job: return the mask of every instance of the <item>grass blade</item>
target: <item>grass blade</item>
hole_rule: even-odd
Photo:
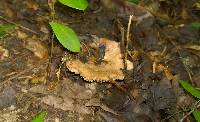
[[[186,81],[182,80],[179,80],[179,82],[183,88],[193,96],[199,99],[200,99],[200,91],[199,91],[196,89]]]
[[[193,112],[192,113],[195,118],[197,122],[200,122],[200,111],[199,111],[195,108]]]

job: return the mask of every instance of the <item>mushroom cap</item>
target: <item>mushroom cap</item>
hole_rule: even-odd
[[[81,62],[79,59],[73,59],[67,62],[66,61],[66,65],[69,70],[70,71],[76,73],[74,74],[78,74],[84,78],[84,80],[91,82],[95,81],[98,82],[108,82],[112,80],[122,80],[124,79],[124,75],[121,69],[125,68],[124,67],[122,56],[119,43],[114,41],[109,40],[105,38],[100,38],[98,42],[91,45],[96,45],[97,47],[101,44],[105,45],[105,54],[103,60],[105,61],[98,65],[90,62],[86,63]]]

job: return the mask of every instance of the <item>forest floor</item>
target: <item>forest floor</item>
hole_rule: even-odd
[[[199,106],[197,100],[185,91],[179,84],[178,80],[183,80],[187,81],[196,88],[200,88],[200,31],[192,26],[193,22],[200,21],[200,3],[196,0],[191,1],[185,0],[158,0],[141,2],[137,5],[130,3],[126,3],[119,5],[116,0],[109,3],[108,0],[90,0],[88,8],[84,12],[70,8],[59,3],[55,3],[56,20],[70,26],[76,32],[80,39],[81,45],[81,53],[72,53],[63,47],[53,35],[50,25],[52,10],[49,8],[47,0],[0,0],[0,25],[9,24],[16,24],[15,29],[10,31],[0,39],[0,121],[15,122],[20,122],[31,121],[36,115],[42,111],[47,111],[46,122],[88,122],[92,121],[97,122],[161,122],[159,121],[174,122],[185,121],[189,122],[195,121],[193,115],[189,114],[190,108]],[[129,21],[130,15],[133,15],[132,22]]]

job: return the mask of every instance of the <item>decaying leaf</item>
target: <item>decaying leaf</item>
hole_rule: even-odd
[[[1,46],[0,47],[0,60],[2,60],[8,57],[9,57],[9,51]]]
[[[49,95],[50,96],[46,96],[41,99],[41,101],[51,106],[55,106],[53,107],[58,108],[64,110],[72,110],[73,108],[73,103],[74,103],[73,99],[69,98],[65,99],[67,100],[63,102],[63,99],[55,96]]]
[[[38,77],[34,77],[31,81],[31,83],[35,84],[42,83],[46,83],[46,81],[45,76],[36,76]]]
[[[39,6],[36,2],[31,0],[26,0],[28,1],[23,1],[25,5],[29,8],[34,10],[34,11],[38,10]]]
[[[161,65],[163,64],[159,64],[157,68],[156,66],[158,72],[159,71],[164,71],[165,74],[168,80],[172,80],[174,77],[172,73],[167,66]]]
[[[116,112],[110,108],[100,102],[100,100],[96,98],[92,98],[94,99],[90,99],[90,101],[89,101],[84,105],[87,106],[99,107],[105,111],[106,111],[115,115],[120,115],[116,113],[118,112]]]
[[[88,108],[83,105],[77,104],[72,98],[65,96],[66,97],[62,99],[62,98],[50,95],[48,96],[46,96],[41,99],[42,102],[48,105],[53,106],[58,109],[61,109],[65,111],[72,111],[84,114],[90,114],[91,112]]]
[[[25,32],[18,30],[17,29],[16,34],[19,39],[23,39],[22,40],[27,38],[28,36]]]
[[[94,62],[90,62],[84,63],[78,59],[73,59],[67,62],[66,65],[68,69],[76,74],[80,74],[84,79],[84,80],[92,82],[92,81],[103,82],[107,82],[111,80],[122,80],[124,79],[124,75],[122,71],[120,70],[124,68],[122,57],[122,55],[120,49],[119,43],[104,38],[100,38],[95,44],[90,44],[92,45],[96,45],[96,47],[100,47],[98,46],[103,45],[106,47],[105,50],[105,54],[103,58],[103,62],[100,63],[102,64],[95,64]]]
[[[25,46],[25,48],[26,48],[34,53],[34,55],[38,57],[39,58],[44,60],[48,58],[48,50],[44,44],[40,41],[39,40],[37,37],[33,36],[32,38],[29,38],[26,40],[27,42]]]
[[[42,102],[50,106],[52,106],[55,108],[60,109],[66,111],[77,112],[83,114],[89,114],[92,112],[89,108],[85,106],[85,103],[93,97],[96,93],[96,88],[93,88],[93,90],[90,90],[90,88],[86,88],[86,87],[75,83],[72,81],[68,79],[65,79],[59,83],[62,83],[58,85],[54,91],[52,91],[48,90],[48,86],[44,85],[39,85],[35,87],[33,87],[28,91],[35,93],[39,93],[47,96],[45,96],[41,98],[41,102]],[[90,85],[92,85],[91,84],[87,84]],[[95,83],[91,83],[93,84]]]

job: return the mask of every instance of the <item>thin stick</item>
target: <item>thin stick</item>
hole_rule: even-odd
[[[127,62],[126,64],[127,58],[128,44],[130,41],[130,37],[129,39],[130,35],[130,28],[133,16],[134,15],[130,15],[129,18],[128,27],[127,28],[126,41],[125,45],[126,47],[124,57],[125,55],[124,59],[125,57],[124,61],[125,59],[125,70],[127,70]]]
[[[55,35],[54,34],[53,32],[51,39],[51,46],[50,55],[50,59],[48,63],[47,70],[47,78],[48,80],[50,78],[50,74],[51,70],[50,66],[52,62],[53,53],[54,43],[53,43]],[[51,10],[51,14],[50,12],[51,16],[51,20],[54,21],[55,21],[55,7],[54,9],[55,1],[54,0],[50,1],[52,0],[48,0],[48,4]]]
[[[127,66],[125,58],[125,54],[126,50],[125,46],[124,33],[124,28],[122,27],[120,28],[121,32],[121,47],[123,59],[124,66],[125,72],[127,68]]]
[[[130,38],[130,26],[132,21],[133,15],[130,15],[129,18],[128,26],[127,31],[127,36],[126,34],[127,38],[127,45],[130,40],[129,36]]]
[[[11,21],[2,16],[0,16],[0,20],[1,19],[11,24],[13,24],[23,29],[28,31],[37,35],[39,35],[39,33],[37,33],[37,32],[30,29],[22,25]]]

